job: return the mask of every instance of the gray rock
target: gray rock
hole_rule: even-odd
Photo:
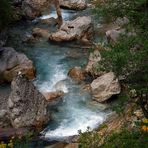
[[[42,11],[44,11],[49,6],[49,2],[51,1],[47,0],[24,0],[22,3],[22,9],[26,17],[30,19],[34,19],[35,17],[40,15]]]
[[[6,82],[4,81],[11,82],[13,78],[17,75],[19,74],[17,73],[21,73],[25,75],[30,79],[33,79],[35,76],[35,69],[34,69],[32,61],[27,58],[26,55],[25,55],[21,53],[16,52],[13,48],[9,47],[4,47],[0,48],[0,82]]]
[[[92,72],[95,65],[98,64],[99,61],[101,61],[101,55],[98,49],[97,48],[92,52],[90,53],[87,65],[85,69],[86,72]]]
[[[101,76],[96,79],[91,83],[91,87],[93,99],[100,103],[105,101],[109,99],[112,95],[119,94],[121,90],[121,88],[118,80],[113,72],[108,72],[110,73],[107,73]]]
[[[86,42],[90,43],[91,41],[93,32],[92,27],[91,17],[87,17],[85,16],[83,17],[79,17],[72,21],[65,21],[57,32],[51,34],[49,38],[50,40],[59,42],[66,41],[78,40],[79,41]]]
[[[8,111],[4,109],[3,109],[1,110],[0,111],[0,127],[2,128],[10,126],[10,122],[9,118]]]
[[[12,87],[12,91],[9,97],[8,102],[8,107],[11,123],[14,128],[27,127],[35,126],[36,127],[41,126],[46,123],[49,119],[49,114],[47,110],[47,102],[43,95],[38,91],[31,81],[30,82],[27,78],[23,77],[20,75],[13,79],[11,86]]]
[[[82,10],[86,8],[87,6],[86,2],[84,1],[86,0],[60,0],[60,6],[65,8],[77,10]]]

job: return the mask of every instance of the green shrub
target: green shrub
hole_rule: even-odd
[[[146,132],[137,131],[131,130],[131,131],[123,129],[123,130],[117,133],[117,132],[111,134],[104,137],[105,139],[104,143],[102,145],[99,143],[101,139],[98,134],[97,132],[90,132],[89,130],[85,133],[80,133],[79,144],[79,148],[120,148],[147,148],[148,140],[148,133]]]
[[[114,133],[106,137],[104,144],[99,148],[119,148],[117,147],[124,148],[147,148],[148,140],[147,142],[148,137],[148,133],[145,132],[135,131],[122,130],[122,131],[118,133]]]
[[[95,131],[90,131],[90,128],[88,127],[87,131],[84,133],[83,134],[80,130],[79,133],[79,141],[78,139],[79,144],[79,148],[97,148],[99,144],[100,139],[98,133]]]

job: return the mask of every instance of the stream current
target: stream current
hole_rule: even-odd
[[[35,20],[31,22],[22,22],[15,26],[11,28],[9,32],[10,36],[8,40],[8,45],[15,48],[18,51],[25,53],[33,62],[36,68],[36,78],[34,81],[35,86],[42,92],[46,92],[58,90],[62,90],[66,93],[59,103],[49,107],[51,111],[52,119],[49,123],[47,127],[41,132],[42,137],[50,141],[54,140],[61,141],[67,138],[78,134],[78,130],[81,130],[83,132],[87,130],[87,127],[90,127],[92,129],[96,128],[106,119],[107,113],[100,108],[91,105],[91,97],[89,93],[82,91],[81,86],[73,82],[67,75],[69,69],[75,66],[83,66],[87,63],[87,59],[89,54],[88,49],[78,48],[73,47],[74,43],[71,42],[58,45],[50,43],[46,40],[42,39],[36,43],[30,44],[22,44],[22,39],[25,34],[31,33],[32,28],[39,27],[47,29],[47,25],[42,25],[39,20],[48,18],[53,17],[57,18],[54,10],[50,15],[46,14]],[[82,13],[68,10],[62,10],[62,15],[65,20],[70,20],[74,18],[80,14],[82,15]],[[52,26],[49,30],[54,31],[56,28]]]

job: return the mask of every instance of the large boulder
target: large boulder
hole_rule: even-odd
[[[83,71],[81,68],[82,67],[75,67],[71,69],[70,69],[68,73],[68,76],[72,78],[74,80],[78,82],[80,82],[85,79]]]
[[[101,76],[94,80],[93,81],[91,84],[91,87],[93,99],[100,103],[105,101],[109,99],[112,95],[119,94],[121,90],[121,88],[118,80],[113,72],[108,72],[110,73],[107,73]]]
[[[90,43],[90,41],[92,38],[93,33],[92,28],[91,17],[83,16],[84,17],[79,17],[72,21],[65,21],[57,32],[51,34],[49,38],[50,40],[58,42],[67,41],[77,40],[80,41],[87,43]]]
[[[81,10],[85,9],[87,6],[86,2],[84,1],[86,0],[60,0],[60,6],[68,9]]]
[[[22,4],[22,9],[26,17],[30,19],[34,19],[35,17],[40,15],[42,11],[43,11],[48,8],[50,1],[48,0],[24,0]]]
[[[11,86],[12,90],[8,100],[8,109],[11,122],[11,123],[14,128],[27,127],[32,127],[32,126],[36,127],[40,127],[48,121],[50,116],[49,115],[47,109],[47,102],[43,95],[38,91],[31,81],[21,75],[20,75],[13,79]]]
[[[35,76],[35,69],[34,69],[32,61],[27,58],[26,55],[25,55],[21,53],[16,52],[13,48],[7,47],[2,47],[4,48],[0,48],[0,82],[5,82],[3,81],[11,82],[14,77],[19,73],[21,73],[23,74],[30,79],[33,79]]]

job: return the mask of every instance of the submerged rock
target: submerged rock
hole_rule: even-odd
[[[86,0],[60,0],[60,6],[65,8],[77,10],[82,10],[86,8],[87,6],[86,2],[84,1]]]
[[[94,80],[93,81],[91,84],[91,87],[93,99],[100,103],[105,101],[109,99],[112,95],[119,94],[121,90],[121,88],[118,80],[113,72],[108,72],[110,73],[107,73],[101,76]]]
[[[46,29],[36,28],[35,27],[32,31],[33,36],[36,37],[36,36],[39,37],[47,38],[48,39],[50,35],[49,31]]]
[[[23,74],[30,79],[33,79],[35,76],[35,67],[34,69],[32,61],[27,58],[23,53],[19,53],[14,50],[13,48],[9,47],[4,47],[0,49],[0,82],[6,82],[4,81],[11,82],[14,77],[19,73]]]
[[[91,17],[87,17],[85,16],[83,17],[79,17],[72,21],[65,21],[57,32],[51,34],[49,38],[50,40],[58,42],[67,41],[77,40],[81,42],[88,43],[90,43],[92,38],[93,31],[92,28]]]
[[[49,115],[47,109],[47,102],[43,95],[38,91],[31,81],[30,82],[27,78],[23,77],[20,75],[13,79],[11,86],[12,90],[8,100],[8,109],[11,122],[11,123],[14,128],[27,127],[31,127],[33,126],[38,127],[42,127],[43,124],[47,123],[47,120],[48,122],[50,116]]]

